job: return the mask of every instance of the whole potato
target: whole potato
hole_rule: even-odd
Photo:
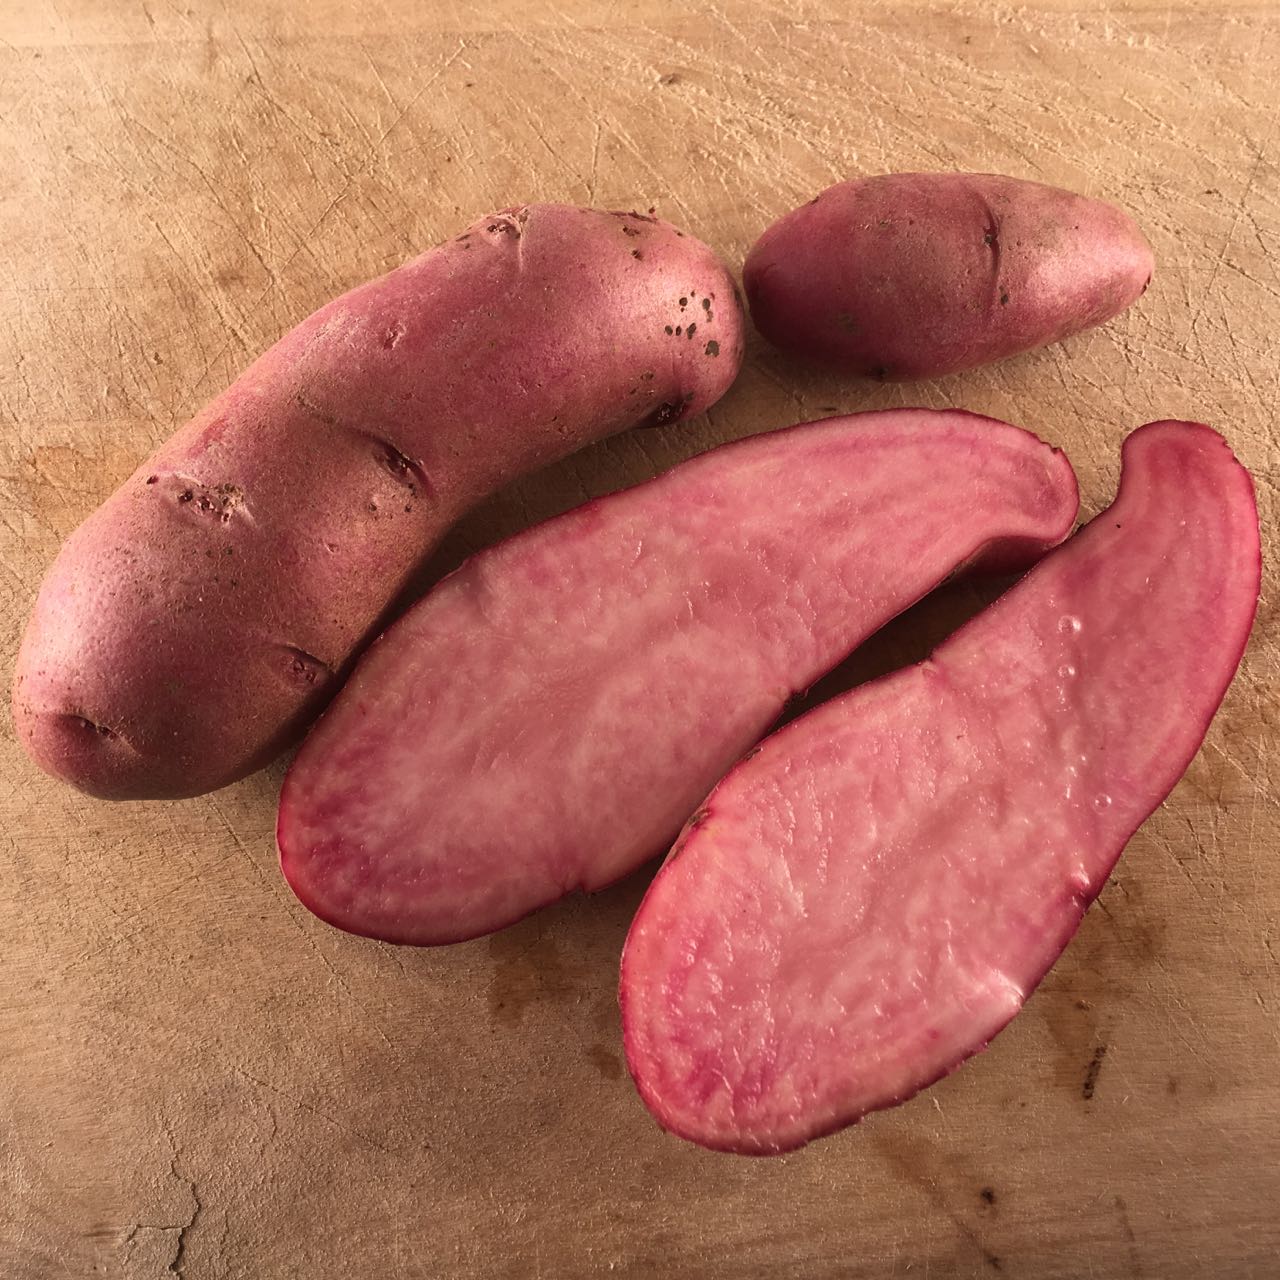
[[[317,714],[408,578],[460,513],[505,482],[590,441],[637,425],[670,422],[705,409],[727,390],[742,361],[743,321],[731,277],[707,247],[655,217],[554,205],[527,205],[485,217],[455,239],[330,303],[290,332],[159,450],[67,540],[41,588],[17,662],[13,701],[16,729],[29,754],[47,771],[94,795],[112,798],[187,796],[218,788],[267,763]]]
[[[1105,322],[1129,306],[1145,290],[1153,271],[1152,251],[1134,221],[1117,207],[1037,183],[987,174],[902,173],[849,181],[832,186],[767,229],[750,251],[742,274],[753,320],[767,340],[789,352],[849,372],[890,380],[934,377],[1017,355]]]

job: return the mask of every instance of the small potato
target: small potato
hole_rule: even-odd
[[[479,499],[521,474],[622,429],[675,421],[712,405],[731,384],[741,361],[743,322],[732,279],[708,247],[656,217],[555,205],[527,205],[487,216],[451,241],[328,304],[286,335],[154,455],[68,539],[42,586],[17,662],[13,701],[18,738],[43,769],[94,795],[112,798],[187,796],[221,787],[267,763],[317,715],[416,567],[454,520]]]
[[[1151,250],[1132,218],[1114,206],[1037,183],[995,175],[903,173],[849,181],[831,187],[766,230],[747,256],[743,276],[753,321],[766,338],[783,350],[844,371],[892,381],[934,377],[1014,356],[1106,322],[1142,295],[1154,270]]]

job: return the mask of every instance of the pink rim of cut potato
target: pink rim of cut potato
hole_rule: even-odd
[[[978,1051],[1011,1019],[1066,945],[1130,837],[1177,782],[1193,757],[1239,663],[1255,612],[1260,572],[1258,523],[1251,479],[1218,434],[1199,424],[1160,421],[1135,431],[1124,444],[1122,481],[1117,501],[921,664],[858,688],[781,729],[726,777],[687,826],[640,907],[623,952],[621,998],[628,1064],[646,1105],[664,1127],[709,1148],[748,1153],[784,1152],[912,1096]]]
[[[277,828],[282,870],[300,900],[318,916],[346,930],[401,943],[442,944],[494,931],[576,889],[597,890],[664,850],[719,776],[773,724],[789,697],[818,678],[873,632],[968,561],[1026,564],[1068,534],[1075,517],[1078,491],[1067,459],[1023,430],[964,412],[901,410],[829,419],[719,447],[646,484],[587,505],[478,554],[377,641],[304,745],[284,783]]]

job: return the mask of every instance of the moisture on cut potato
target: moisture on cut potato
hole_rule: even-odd
[[[1255,611],[1260,575],[1258,522],[1251,480],[1219,435],[1200,424],[1165,421],[1139,429],[1124,442],[1122,483],[1115,503],[922,663],[855,690],[783,728],[724,779],[688,824],[632,922],[622,964],[621,998],[628,1063],[646,1104],[664,1127],[709,1148],[748,1153],[783,1152],[910,1097],[980,1049],[1012,1018],[1066,945],[1132,834],[1175,785],[1197,750],[1240,660]]]
[[[328,304],[284,337],[155,454],[69,538],[42,585],[17,663],[13,702],[17,735],[38,765],[87,792],[109,798],[186,796],[223,786],[263,765],[290,742],[331,696],[354,655],[443,532],[470,505],[516,476],[623,428],[674,422],[715,402],[733,381],[743,354],[743,323],[732,279],[708,247],[652,215],[533,204],[487,216],[451,241]]]
[[[1113,318],[1142,295],[1154,271],[1151,249],[1133,220],[1116,206],[1041,184],[990,174],[900,173],[843,182],[827,189],[768,228],[750,251],[742,275],[754,324],[769,341],[795,355],[851,373],[892,380],[936,377],[999,360],[1060,340]]]
[[[321,918],[352,932],[401,943],[441,944],[496,930],[575,889],[598,889],[664,849],[719,776],[771,726],[786,702],[899,612],[974,558],[1025,565],[1069,533],[1078,506],[1074,475],[1064,457],[1023,430],[967,413],[903,410],[828,419],[717,448],[646,484],[586,505],[476,555],[377,641],[301,749],[284,783],[277,830],[282,870],[299,899]]]

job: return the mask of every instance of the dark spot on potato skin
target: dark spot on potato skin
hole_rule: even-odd
[[[630,251],[632,257],[638,260],[642,259],[642,252],[638,249],[634,249]]]
[[[665,330],[666,334],[671,335],[675,332],[671,325],[666,325]]]
[[[623,225],[621,229],[624,235],[636,237],[642,234],[640,229],[626,225]]]
[[[310,686],[315,686],[327,680],[333,673],[331,667],[316,656],[297,646],[285,643],[281,646],[286,658],[286,670],[291,677],[301,683]]]
[[[379,454],[383,465],[399,480],[407,484],[411,495],[415,493],[414,487],[410,478],[420,465],[409,458],[389,443],[380,442]]]
[[[105,725],[97,723],[84,716],[78,715],[72,715],[68,717],[72,722],[77,723],[85,729],[104,739],[113,739],[117,736],[114,730]]]
[[[996,1194],[993,1188],[989,1187],[985,1187],[980,1190],[979,1194],[982,1201],[988,1205],[994,1205],[996,1198]]]
[[[704,347],[704,353],[709,356],[714,357],[718,356],[720,348],[719,343],[715,340],[709,340]]]
[[[1010,299],[1010,294],[1006,291],[1002,291],[999,301],[1001,306],[1007,305]]]
[[[697,326],[696,322],[691,322],[686,329],[686,337],[691,340],[693,337]]]
[[[684,401],[669,401],[660,405],[637,424],[638,429],[649,429],[667,425],[676,421],[683,415],[685,405],[691,396]]]

